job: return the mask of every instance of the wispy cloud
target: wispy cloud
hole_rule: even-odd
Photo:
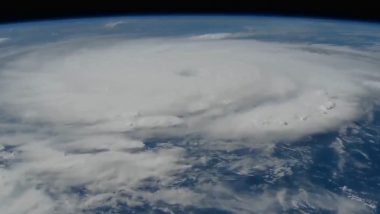
[[[105,24],[104,27],[107,28],[111,29],[116,27],[120,25],[126,24],[128,22],[126,21],[119,20],[117,21],[112,21]]]
[[[248,38],[253,36],[256,34],[253,32],[246,32],[230,33],[224,32],[226,33],[213,33],[197,35],[190,37],[191,39],[196,40],[212,40],[227,39],[231,39]]]
[[[3,43],[9,40],[9,38],[0,38],[0,43]]]

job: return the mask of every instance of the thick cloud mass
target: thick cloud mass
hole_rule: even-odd
[[[354,120],[371,111],[371,98],[378,94],[380,77],[376,55],[346,48],[311,45],[291,45],[259,42],[251,40],[234,40],[222,33],[215,36],[201,35],[189,38],[159,38],[155,39],[74,41],[49,44],[32,49],[4,65],[0,74],[0,107],[2,116],[0,142],[0,209],[6,213],[78,213],[104,206],[117,208],[120,203],[126,203],[131,207],[146,203],[154,204],[160,201],[165,203],[199,207],[219,207],[233,212],[244,213],[254,208],[260,212],[273,211],[270,204],[276,200],[285,209],[300,200],[311,200],[313,206],[331,209],[341,213],[357,211],[364,212],[368,211],[364,205],[353,203],[342,197],[326,192],[312,193],[300,192],[289,196],[286,190],[277,193],[269,192],[254,198],[233,192],[222,185],[200,184],[197,189],[172,188],[169,184],[190,167],[205,160],[196,160],[187,155],[185,149],[173,143],[166,143],[150,149],[146,142],[150,138],[177,138],[186,139],[195,135],[202,143],[192,145],[208,150],[264,147],[282,141],[291,141],[314,134],[337,129],[342,125]],[[264,168],[271,164],[278,166],[278,174],[287,173],[281,162],[271,159],[264,163],[254,162]],[[158,191],[146,191],[141,187],[152,178],[159,187]],[[241,160],[230,166],[244,173],[250,160]],[[230,196],[235,199],[228,200],[218,196]],[[373,58],[364,58],[370,54]]]

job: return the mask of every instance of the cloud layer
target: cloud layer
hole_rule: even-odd
[[[160,202],[199,207],[219,207],[234,212],[243,213],[253,209],[263,212],[271,211],[271,204],[276,203],[285,210],[299,202],[298,206],[302,206],[303,201],[313,201],[313,206],[334,210],[340,213],[355,211],[367,212],[367,208],[358,202],[355,207],[347,199],[329,192],[308,193],[301,190],[294,194],[286,190],[266,193],[255,197],[240,195],[219,183],[215,186],[201,184],[195,189],[171,187],[172,183],[199,161],[189,157],[188,148],[174,143],[162,143],[153,147],[147,144],[148,139],[170,138],[185,139],[193,136],[205,143],[194,145],[206,151],[246,148],[259,148],[285,141],[291,141],[315,134],[338,129],[342,125],[355,120],[371,111],[371,97],[378,93],[380,81],[379,65],[376,60],[363,60],[362,54],[368,54],[345,48],[267,43],[250,40],[232,40],[227,34],[210,37],[149,39],[99,41],[55,43],[36,48],[8,62],[0,73],[0,111],[2,131],[0,137],[0,209],[8,213],[53,213],[78,213],[105,206],[116,208],[123,202],[132,207],[146,203],[155,204]],[[245,160],[230,166],[244,172]],[[147,183],[159,189],[153,192],[141,189]],[[240,197],[240,200],[224,200],[223,197]],[[311,50],[326,50],[321,53]],[[234,142],[225,147],[225,142]],[[265,162],[262,167],[268,167]]]

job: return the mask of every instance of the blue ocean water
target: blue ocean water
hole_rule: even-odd
[[[206,150],[199,146],[199,141],[195,138],[182,139],[178,138],[161,139],[153,138],[145,141],[146,149],[153,150],[163,146],[179,146],[185,149],[187,154],[190,158],[199,159],[206,156],[209,158],[206,164],[194,165],[182,174],[177,174],[178,179],[169,186],[195,189],[204,182],[214,185],[222,183],[230,188],[235,192],[249,196],[254,197],[268,191],[276,192],[285,188],[296,195],[299,191],[316,192],[323,190],[366,203],[375,213],[379,213],[375,206],[380,202],[380,112],[378,108],[370,118],[360,120],[341,128],[339,132],[332,132],[313,135],[294,142],[277,143],[269,156],[259,149],[242,149],[229,152],[223,151]],[[148,204],[130,207],[126,204],[119,204],[119,210],[112,207],[104,207],[89,211],[96,213],[187,213],[218,214],[231,213],[225,210],[216,208],[201,208],[189,206],[185,207],[167,204],[163,202],[152,206]],[[230,167],[233,162],[251,158],[256,159],[258,163],[264,159],[282,160],[291,172],[282,176],[277,176],[274,171],[277,166],[270,167],[263,170],[253,170],[249,173],[243,174]],[[281,210],[285,213],[334,213],[336,211],[315,207],[307,203],[286,210],[278,203],[273,205],[272,211]],[[154,178],[145,180],[140,188],[141,191],[155,192],[160,190],[160,184]],[[85,190],[78,188],[75,192],[79,194],[85,194]],[[209,197],[222,197],[219,195],[215,196],[211,193]],[[225,197],[232,197],[226,193]]]

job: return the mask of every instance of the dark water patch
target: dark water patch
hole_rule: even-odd
[[[15,152],[18,147],[17,145],[3,145],[0,147],[0,151],[9,152]]]
[[[150,192],[152,193],[160,190],[162,186],[159,179],[154,177],[151,177],[144,179],[140,181],[138,185],[135,189],[139,191]]]
[[[74,150],[67,150],[65,151],[65,155],[73,155],[90,154],[96,154],[106,152],[110,150],[107,149],[78,149]]]
[[[85,197],[85,196],[90,194],[89,190],[83,185],[79,185],[77,186],[72,186],[68,188],[67,192],[77,195],[81,197]]]
[[[15,164],[20,163],[21,161],[18,156],[20,155],[21,151],[17,150],[18,146],[14,145],[0,145],[0,168],[9,169]]]
[[[231,212],[224,210],[216,208],[187,208],[185,213],[198,214],[231,214]]]

